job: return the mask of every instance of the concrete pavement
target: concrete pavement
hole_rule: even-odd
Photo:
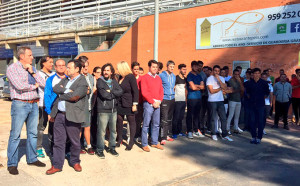
[[[168,143],[163,151],[151,148],[151,153],[143,152],[137,145],[129,152],[125,151],[125,145],[117,149],[120,155],[119,157],[114,157],[109,154],[105,154],[107,159],[101,160],[97,156],[85,155],[81,155],[81,163],[83,171],[79,173],[73,170],[66,161],[62,172],[49,176],[45,174],[46,170],[50,168],[51,164],[48,158],[40,159],[47,164],[46,168],[31,167],[26,164],[25,153],[26,130],[24,126],[21,136],[21,148],[19,168],[19,175],[15,176],[9,174],[7,170],[6,161],[6,152],[10,126],[10,102],[6,101],[0,100],[0,164],[4,165],[0,170],[0,185],[114,185],[221,185],[300,185],[300,179],[297,177],[300,173],[300,127],[296,126],[292,126],[290,131],[283,130],[282,127],[278,129],[271,129],[269,124],[266,128],[267,134],[260,145],[253,145],[249,143],[250,138],[250,134],[246,132],[241,135],[233,135],[234,142],[223,141],[219,138],[218,142],[212,141],[209,137],[203,138],[195,138],[191,140],[183,137]]]

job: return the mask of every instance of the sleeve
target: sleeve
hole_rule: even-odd
[[[159,96],[161,97],[159,99],[162,103],[164,95],[164,90],[162,84],[162,80],[160,84]]]
[[[116,80],[113,80],[114,87],[113,88],[111,91],[111,92],[114,96],[115,97],[121,97],[123,93],[123,90],[120,86]]]
[[[51,77],[47,79],[44,91],[44,100],[45,106],[45,110],[49,115],[51,112],[51,105],[52,107],[51,98],[51,94],[53,90],[52,86],[52,82],[53,78]]]
[[[65,86],[63,84],[65,80],[66,79],[62,79],[60,82],[53,87],[53,92],[59,95],[61,94],[65,94],[64,93],[66,90]]]
[[[211,80],[214,80],[210,77],[208,78],[207,79],[206,85],[213,85],[213,81]]]
[[[133,95],[133,102],[135,106],[138,102],[139,100],[139,92],[137,84],[137,81],[136,81],[134,76],[133,75],[131,79],[130,77],[130,82],[132,97]]]
[[[41,73],[36,73],[35,78],[36,82],[38,83],[40,87],[44,88],[45,86],[46,81],[45,78],[44,78],[39,74]]]
[[[193,81],[193,79],[191,75],[189,74],[187,77],[186,81],[187,81],[188,84],[190,81]]]
[[[9,81],[16,89],[20,91],[27,92],[37,89],[35,85],[30,85],[27,80],[26,82],[24,77],[20,77],[20,73],[18,71],[15,67],[10,66],[7,70],[7,77]]]
[[[102,84],[106,83],[104,82],[100,79],[98,79],[97,82],[97,92],[99,93],[100,97],[105,99],[107,100],[111,100],[115,98],[113,94],[109,92],[107,92],[107,91],[103,85]]]
[[[88,84],[85,79],[86,78],[81,78],[78,83],[78,85],[74,91],[72,92],[66,93],[61,95],[59,98],[61,100],[72,102],[76,102],[80,99],[87,95],[88,85]]]
[[[203,83],[203,79],[201,75],[199,75],[200,77],[200,85],[201,83],[202,81]]]
[[[147,80],[149,78],[145,77],[149,75],[145,75],[141,80],[141,93],[144,98],[145,98],[148,103],[153,104],[154,102],[153,98],[152,97],[150,92],[149,91],[148,83]]]

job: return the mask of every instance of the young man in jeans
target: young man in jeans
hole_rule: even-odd
[[[173,72],[175,65],[176,64],[172,61],[168,61],[167,64],[167,70],[163,72],[159,75],[162,81],[164,96],[161,106],[161,144],[164,145],[166,144],[166,141],[174,141],[170,136],[173,116],[174,109],[175,103],[175,90],[174,92],[175,82],[176,78]]]
[[[142,149],[146,152],[150,152],[148,145],[148,133],[150,122],[151,124],[151,146],[158,149],[163,150],[163,148],[158,142],[159,131],[160,117],[160,105],[162,101],[164,96],[163,91],[162,82],[161,78],[157,75],[158,69],[158,62],[154,60],[150,60],[148,63],[149,71],[146,75],[144,75],[141,81],[141,92],[143,97],[144,117],[142,129]]]
[[[210,119],[212,139],[216,141],[218,140],[216,135],[215,122],[216,118],[217,120],[217,114],[220,118],[221,123],[222,135],[223,139],[230,141],[234,141],[228,136],[226,125],[226,116],[224,104],[224,99],[223,92],[227,93],[228,89],[224,78],[220,76],[219,76],[221,68],[217,65],[216,64],[213,68],[213,75],[209,76],[207,80],[207,85],[209,97],[208,99],[208,103],[210,111]]]
[[[239,124],[239,120],[241,108],[241,95],[243,94],[244,90],[243,82],[242,81],[240,77],[240,73],[239,70],[235,69],[233,72],[233,77],[228,81],[228,85],[233,88],[233,92],[229,94],[229,99],[228,97],[229,103],[229,113],[227,121],[227,131],[230,131],[230,124],[233,117],[234,115],[234,132],[237,133],[241,133],[244,131],[240,129],[238,125]]]
[[[204,83],[201,76],[198,74],[199,70],[199,66],[197,61],[192,61],[191,65],[192,69],[192,71],[188,74],[187,79],[187,89],[188,93],[187,98],[187,112],[186,121],[188,136],[186,136],[190,139],[194,138],[193,137],[193,136],[198,137],[204,137],[204,136],[200,131],[200,126],[199,115],[201,107],[201,91],[199,91],[204,89]]]
[[[105,135],[107,126],[109,127],[109,131],[110,135],[109,140],[109,150],[108,152],[117,157],[119,154],[115,151],[117,134],[116,132],[117,110],[117,98],[121,96],[123,92],[122,88],[120,87],[118,83],[115,79],[115,71],[111,63],[106,63],[102,68],[102,77],[98,79],[97,84],[97,92],[98,90],[97,103],[98,116],[97,127],[97,149],[96,154],[99,158],[104,159],[105,157],[104,152],[103,154],[105,143]]]
[[[186,76],[185,78],[186,72],[186,66],[185,64],[181,64],[177,66],[180,72],[179,75],[176,76],[175,87],[175,104],[173,118],[172,123],[172,127],[173,139],[176,139],[178,135],[180,136],[184,136],[184,134],[182,132],[182,121],[184,117],[186,104]]]

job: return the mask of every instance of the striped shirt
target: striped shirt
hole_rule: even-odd
[[[7,69],[7,77],[9,81],[10,89],[10,93],[11,99],[30,100],[34,100],[39,98],[39,97],[37,89],[35,85],[29,84],[28,79],[28,71],[25,70],[22,64],[18,60],[18,62],[11,64]],[[44,87],[45,85],[45,79],[42,78],[39,74],[40,73],[36,73],[35,78],[36,82],[41,86]]]

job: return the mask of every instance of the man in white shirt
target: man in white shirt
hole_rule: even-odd
[[[215,122],[216,119],[218,114],[221,122],[222,134],[223,139],[230,141],[234,141],[228,136],[226,125],[227,119],[226,121],[226,116],[224,104],[224,99],[223,92],[228,94],[228,89],[224,78],[220,76],[219,77],[220,71],[221,69],[219,65],[215,65],[213,68],[213,73],[207,80],[208,95],[209,95],[208,99],[208,103],[210,110],[210,119],[212,139],[216,141],[218,140],[216,135]]]

